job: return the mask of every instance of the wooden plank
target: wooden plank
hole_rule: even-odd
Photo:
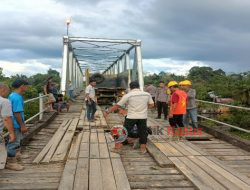
[[[80,148],[79,154],[79,158],[89,158],[89,156],[90,144],[88,143],[81,143]]]
[[[89,176],[89,190],[103,190],[102,176],[101,172],[101,168],[100,159],[90,159],[90,163]]]
[[[97,132],[92,132],[91,130],[90,138],[90,142],[93,143],[98,143],[98,141]]]
[[[183,156],[183,154],[176,149],[176,148],[172,146],[168,143],[163,143],[163,144],[167,150],[168,150],[175,156]]]
[[[121,159],[111,159],[112,164],[113,168],[114,176],[115,176],[116,184],[118,190],[129,190],[131,189],[130,186],[125,170],[121,161]],[[118,168],[120,169],[117,169]]]
[[[7,153],[4,142],[0,140],[0,169],[4,169],[5,167],[7,157]]]
[[[235,170],[229,167],[230,166],[225,166],[221,163],[215,158],[211,156],[207,158],[207,157],[202,156],[197,158],[201,160],[201,161],[206,162],[209,166],[223,175],[232,181],[232,182],[237,183],[238,186],[243,189],[250,189],[250,179],[243,175],[239,173]]]
[[[67,160],[62,176],[59,184],[58,190],[72,190],[74,185],[74,181],[75,175],[77,164],[77,160]]]
[[[77,134],[76,138],[74,139],[76,139],[74,143],[72,143],[69,154],[68,159],[77,159],[78,157],[78,155],[80,147],[82,137],[83,133],[84,132],[79,132],[81,133]]]
[[[180,145],[182,147],[187,150],[187,151],[191,153],[191,155],[201,155],[198,151],[194,150],[194,149],[183,142],[176,142],[176,144]]]
[[[101,159],[100,161],[101,165],[102,179],[103,186],[103,190],[116,190],[117,188],[116,189],[116,184],[114,175],[113,170],[110,159]]]
[[[199,158],[196,158],[200,156],[189,156],[188,158],[193,162],[203,169],[206,172],[219,182],[223,185],[228,189],[233,189],[231,190],[239,189],[239,187],[229,180],[222,174],[218,172],[212,168],[210,166],[208,163],[205,163],[198,159]]]
[[[106,143],[106,139],[104,133],[102,132],[98,132],[98,139],[99,143]]]
[[[174,156],[173,153],[164,146],[163,143],[154,143],[155,146],[164,154],[169,157],[170,156]]]
[[[90,132],[86,131],[88,132],[85,131],[83,134],[82,141],[82,143],[89,143],[90,139]]]
[[[109,158],[110,157],[109,154],[108,148],[106,143],[101,143],[103,144],[99,144],[99,146],[100,158]]]
[[[75,118],[71,123],[68,129],[59,145],[56,151],[51,160],[52,161],[61,161],[65,160],[67,153],[73,138],[76,127],[78,123],[79,118]]]
[[[159,166],[164,167],[172,167],[174,166],[173,162],[172,162],[158,149],[150,142],[148,142],[147,145],[147,149],[149,153],[155,160]]]
[[[170,157],[169,159],[173,162],[180,171],[193,183],[198,189],[203,190],[214,190],[209,186],[208,186],[204,183],[202,179],[200,179],[199,175],[188,168],[183,162],[178,159],[178,157]]]
[[[175,142],[169,142],[169,144],[170,144],[174,147],[180,152],[184,155],[188,156],[193,154],[191,153],[187,150],[185,149],[181,146]]]
[[[52,157],[55,151],[58,146],[58,145],[63,137],[69,126],[72,121],[73,120],[68,120],[68,122],[63,122],[61,126],[60,126],[58,130],[52,138],[52,142],[53,141],[51,146],[48,152],[45,156],[43,160],[42,159],[42,163],[48,163]]]
[[[75,172],[74,188],[72,189],[77,190],[88,190],[89,180],[89,159],[87,158],[78,158],[76,173]]]
[[[214,175],[212,174],[208,175],[207,173],[194,163],[189,159],[186,157],[179,157],[178,159],[184,163],[185,165],[189,167],[189,169],[196,173],[203,182],[204,183],[209,187],[213,188],[211,189],[215,189],[217,190],[222,189],[220,190],[226,189],[225,187],[221,185],[217,180],[210,176]]]
[[[54,140],[52,137],[50,140],[42,150],[37,156],[34,160],[33,163],[40,163],[40,162],[48,152],[52,145],[53,145],[54,141]],[[60,130],[61,132],[61,128],[62,128],[67,125],[67,124],[71,122],[72,121],[66,120],[64,120],[62,124],[61,124],[59,128],[55,134],[56,136],[58,132],[59,133]]]
[[[100,158],[99,151],[99,145],[96,143],[91,143],[90,146],[90,158]]]

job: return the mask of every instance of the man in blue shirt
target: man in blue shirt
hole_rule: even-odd
[[[27,132],[27,127],[25,126],[24,107],[23,93],[27,90],[28,86],[28,82],[22,79],[16,79],[12,84],[13,89],[14,87],[14,91],[9,95],[9,99],[11,103],[12,107],[13,117],[12,117],[14,128],[15,135],[16,137],[16,141],[8,144],[7,148],[8,150],[8,152],[13,152],[13,156],[14,154],[16,155],[16,159],[19,160],[21,159],[20,145],[22,138],[22,134]],[[17,150],[16,152],[12,150]]]

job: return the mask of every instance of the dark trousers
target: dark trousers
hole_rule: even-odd
[[[182,114],[180,115],[173,115],[173,117],[171,118],[169,118],[169,122],[171,127],[176,127],[174,128],[179,127],[184,127],[183,120],[183,115]]]
[[[96,103],[93,101],[90,102],[92,103],[88,103],[88,101],[86,102],[87,114],[87,119],[89,120],[93,120],[94,118],[95,113],[97,109],[96,108]]]
[[[168,114],[168,104],[165,102],[163,102],[157,101],[157,106],[158,114],[158,118],[161,118],[162,111],[164,114],[164,118],[167,118]]]
[[[128,136],[132,138],[133,138],[129,133],[133,128],[135,124],[136,125],[137,125],[138,130],[139,142],[141,144],[146,144],[147,142],[147,135],[148,137],[147,128],[147,119],[130,119],[126,118],[124,123],[124,127],[127,129],[128,133]]]

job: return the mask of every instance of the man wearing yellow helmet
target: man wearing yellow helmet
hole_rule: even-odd
[[[186,108],[187,96],[186,92],[183,91],[178,88],[178,83],[175,81],[170,81],[168,84],[168,88],[169,88],[171,92],[170,105],[169,122],[171,127],[184,127],[183,120],[183,115],[187,114],[186,113]]]
[[[184,125],[187,126],[189,125],[189,118],[191,118],[192,124],[192,126],[193,130],[197,130],[198,126],[197,113],[197,107],[195,99],[196,99],[196,90],[191,88],[192,82],[188,80],[183,80],[185,81],[181,81],[180,84],[181,88],[187,93],[188,97],[187,109],[187,113],[184,116]]]

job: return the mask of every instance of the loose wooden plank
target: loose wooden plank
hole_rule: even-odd
[[[232,182],[226,178],[227,177],[223,175],[212,168],[211,168],[209,164],[203,162],[197,158],[199,156],[189,156],[188,158],[193,162],[203,169],[206,172],[219,182],[223,185],[228,189],[233,189],[231,190],[239,189],[239,187]]]
[[[103,190],[116,190],[117,188],[116,189],[116,184],[114,175],[113,170],[110,159],[102,159],[100,160],[101,166],[102,178]]]
[[[42,150],[37,156],[34,160],[33,163],[40,163],[40,162],[48,152],[52,145],[53,145],[54,141],[54,140],[52,137],[50,140]],[[65,127],[65,126],[70,123],[72,122],[68,120],[64,120],[62,124],[61,124],[59,128],[55,134],[56,136],[58,132],[59,133],[60,130],[61,132],[61,128]]]
[[[147,147],[147,149],[150,155],[154,158],[158,165],[160,165],[162,167],[172,167],[174,166],[173,162],[172,162],[158,149],[150,142],[148,142]]]
[[[237,185],[243,189],[250,189],[250,179],[243,175],[242,175],[233,169],[228,166],[225,166],[221,163],[215,158],[211,156],[210,157],[206,157],[202,156],[197,158],[201,160],[201,161],[206,162],[210,167],[219,172],[223,175],[229,179],[233,182],[237,183]]]
[[[170,156],[174,156],[173,153],[164,146],[163,143],[154,143],[155,146],[164,154],[169,157]]]
[[[87,158],[78,158],[76,173],[75,172],[74,188],[72,189],[77,190],[88,190],[89,178],[89,159]]]
[[[71,123],[68,129],[59,145],[56,151],[51,160],[52,161],[61,161],[65,160],[70,144],[71,144],[74,133],[79,120],[78,118],[75,118]]]
[[[0,169],[4,169],[5,167],[7,157],[7,153],[4,142],[1,141],[1,138],[0,141]]]
[[[67,160],[62,176],[59,184],[58,190],[72,190],[73,188],[75,175],[77,164],[77,160]]]
[[[115,176],[116,184],[118,190],[129,190],[131,189],[130,186],[125,170],[121,161],[121,159],[117,158],[119,159],[112,158],[111,160],[113,168],[114,176]]]
[[[198,151],[194,150],[194,149],[183,142],[176,142],[176,143],[185,149],[189,152],[192,154],[190,155],[201,155]]]
[[[68,159],[77,159],[80,147],[82,137],[83,133],[84,132],[79,132],[81,133],[77,134],[76,138],[75,143],[72,143],[69,154]]]
[[[178,159],[178,157],[170,157],[169,159],[173,162],[180,171],[193,183],[198,189],[203,190],[213,190],[212,188],[208,186],[200,179],[199,175],[198,175],[187,167],[183,162]]]
[[[103,190],[103,186],[102,179],[100,159],[90,159],[90,163],[89,176],[89,190]]]
[[[65,125],[64,121],[60,128],[59,126],[58,133],[57,131],[53,137],[52,136],[52,141],[53,141],[51,146],[48,152],[45,156],[43,160],[42,159],[42,163],[48,163],[52,157],[58,146],[58,145],[63,137],[69,126],[72,121],[73,120],[68,120],[68,121]]]
[[[202,180],[204,184],[208,185],[207,186],[212,188],[213,189],[219,190],[219,189],[223,190],[227,189],[225,187],[221,185],[218,181],[209,175],[203,170],[189,159],[185,157],[178,157],[179,160],[183,162],[186,166],[188,166],[190,170],[191,170],[198,175],[200,180]]]

